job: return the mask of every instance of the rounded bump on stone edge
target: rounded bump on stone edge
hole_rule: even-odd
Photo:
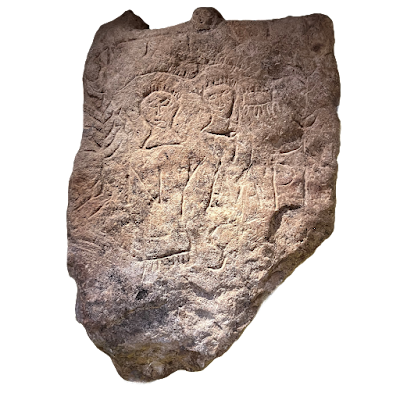
[[[214,28],[224,20],[222,16],[215,8],[209,7],[201,7],[196,9],[193,13],[191,21],[195,29],[199,31],[204,30],[208,30]]]

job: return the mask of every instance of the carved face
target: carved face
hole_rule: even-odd
[[[232,110],[233,104],[233,91],[228,85],[222,84],[206,89],[204,93],[204,98],[209,105],[212,111],[219,116],[226,118],[230,116]]]
[[[150,94],[142,101],[141,106],[141,112],[143,116],[150,124],[161,128],[165,128],[171,125],[172,120],[177,110],[178,106],[177,102],[171,94],[166,92],[158,91]]]

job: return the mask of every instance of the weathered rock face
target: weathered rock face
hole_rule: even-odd
[[[123,379],[145,381],[162,378],[179,369],[200,370],[226,351],[253,319],[261,302],[331,234],[334,222],[336,162],[339,146],[339,123],[336,112],[339,100],[339,80],[333,50],[333,24],[327,16],[319,15],[268,21],[227,21],[213,8],[200,8],[195,11],[190,22],[166,29],[152,30],[130,11],[99,29],[89,52],[84,73],[84,130],[80,149],[76,157],[70,183],[68,216],[69,248],[69,272],[78,284],[76,314],[96,346],[110,356]]]

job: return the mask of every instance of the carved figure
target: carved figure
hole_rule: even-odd
[[[230,117],[232,113],[234,98],[233,90],[229,86],[222,84],[224,85],[217,85],[206,89],[204,93],[204,99],[210,106],[212,118],[210,124],[204,128],[206,132],[231,136],[232,130],[230,130]]]

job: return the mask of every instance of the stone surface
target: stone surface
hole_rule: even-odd
[[[179,369],[191,371],[201,370],[230,347],[254,317],[262,301],[332,233],[334,223],[336,163],[339,146],[339,122],[337,115],[340,86],[333,50],[334,42],[332,20],[320,14],[269,21],[225,21],[219,12],[211,8],[196,9],[190,21],[170,28],[152,30],[130,11],[99,29],[88,55],[84,75],[84,132],[70,181],[68,216],[68,268],[78,287],[76,315],[97,347],[110,356],[119,374],[126,380],[149,381],[162,378]]]

